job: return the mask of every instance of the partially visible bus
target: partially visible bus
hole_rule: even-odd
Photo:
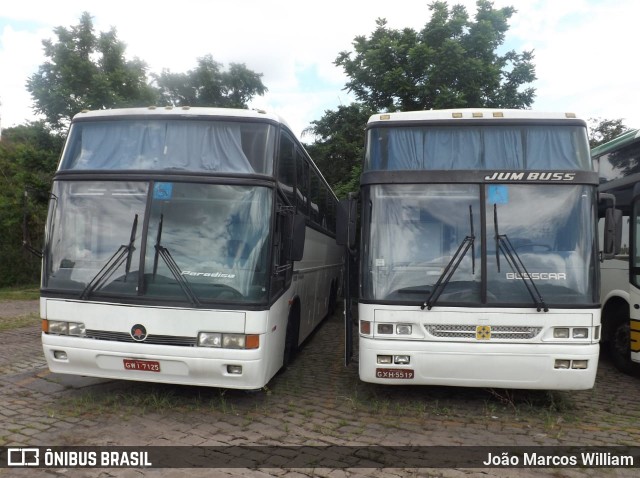
[[[640,181],[640,130],[631,130],[591,151],[591,156],[599,171],[600,181],[599,192],[615,195],[616,207],[623,213],[622,230],[622,246],[620,252],[612,259],[604,261],[601,266],[601,282],[603,341],[608,347],[613,361],[620,370],[629,373],[640,368],[635,362],[640,362],[640,285],[638,255],[638,204],[638,192],[636,186]],[[633,263],[630,271],[629,264],[631,259]]]
[[[140,108],[82,112],[74,117],[53,185],[46,228],[41,293],[42,341],[46,360],[52,372],[119,379],[244,389],[261,389],[294,355],[296,350],[332,309],[341,285],[342,251],[335,244],[336,197],[290,128],[276,115],[246,110],[207,108]]]
[[[593,387],[599,358],[600,322],[599,273],[597,238],[598,177],[590,160],[586,123],[569,113],[542,113],[522,110],[460,109],[378,114],[371,117],[366,128],[366,150],[359,194],[361,211],[360,270],[358,307],[359,371],[361,380],[375,383],[570,390]],[[354,199],[341,206],[338,240],[354,247]],[[351,322],[346,319],[347,339]],[[347,340],[347,361],[351,354]]]

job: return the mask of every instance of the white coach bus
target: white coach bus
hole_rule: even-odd
[[[593,387],[598,363],[600,332],[599,274],[597,239],[597,174],[592,168],[585,122],[570,114],[548,114],[522,110],[462,109],[379,114],[370,117],[366,132],[366,149],[358,201],[361,209],[360,270],[358,307],[359,373],[363,381],[386,384],[406,384],[535,389],[587,389]],[[338,240],[354,247],[354,198],[341,207]],[[346,319],[348,339],[351,321]]]
[[[599,171],[600,181],[599,192],[614,195],[616,207],[623,215],[621,235],[622,239],[622,247],[620,253],[602,263],[601,268],[602,324],[603,329],[602,338],[616,367],[625,373],[637,373],[640,369],[640,322],[640,267],[639,259],[640,195],[640,130],[631,130],[610,141],[591,150],[592,158]]]
[[[41,292],[42,342],[48,365],[52,372],[120,379],[245,389],[260,389],[293,357],[298,347],[333,308],[340,285],[343,251],[334,243],[337,199],[312,161],[285,123],[275,115],[246,110],[207,108],[151,108],[81,112],[74,117],[53,186],[46,229]]]

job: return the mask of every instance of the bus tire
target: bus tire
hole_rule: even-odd
[[[633,362],[630,356],[630,319],[624,315],[617,317],[612,324],[610,341],[609,345],[610,355],[613,363],[618,370],[626,374],[636,376],[640,375],[640,364]]]
[[[293,362],[298,351],[299,326],[300,324],[300,308],[299,303],[297,300],[291,307],[288,318],[283,359],[283,369],[285,369]]]

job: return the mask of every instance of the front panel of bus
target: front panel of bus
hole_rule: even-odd
[[[596,177],[590,165],[584,125],[578,124],[505,124],[407,125],[397,123],[369,128],[365,172],[362,178],[362,240],[360,305],[360,375],[363,380],[375,382],[556,389],[593,387],[598,356],[599,322],[597,279],[598,273],[596,238]]]
[[[285,339],[282,323],[277,331],[270,311],[285,285],[273,272],[280,248],[275,242],[278,195],[273,173],[277,125],[264,121],[211,118],[111,117],[74,121],[53,188],[47,228],[42,284],[43,346],[52,371],[107,377],[258,389],[282,364],[266,353]]]

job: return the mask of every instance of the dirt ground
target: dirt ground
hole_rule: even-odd
[[[17,317],[39,312],[39,300],[9,300],[7,301],[0,301],[0,317],[10,318],[13,317]]]

